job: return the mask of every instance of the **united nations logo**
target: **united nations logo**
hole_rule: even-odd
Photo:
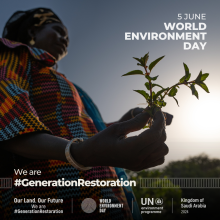
[[[162,205],[163,203],[163,199],[161,198],[156,198],[155,200],[155,204],[158,205]]]
[[[96,204],[95,200],[94,200],[91,198],[87,198],[83,200],[81,204],[81,206],[82,210],[86,213],[90,213],[94,212],[96,208]]]

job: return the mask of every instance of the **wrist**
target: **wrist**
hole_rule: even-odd
[[[84,149],[84,142],[79,142],[77,143],[75,142],[71,144],[70,149],[70,153],[72,157],[73,157],[75,161],[83,166],[87,167],[91,167],[92,165],[91,158],[89,150]]]
[[[83,161],[83,157],[81,152],[80,145],[82,143],[72,143],[70,147],[70,153],[71,155],[77,163],[81,163],[79,164],[84,165]]]
[[[82,157],[80,157],[79,151],[77,154],[77,150],[82,149],[78,146],[80,145],[73,145],[73,148],[72,145],[72,144],[76,142],[77,143],[83,142],[83,139],[81,138],[75,138],[71,140],[70,140],[67,145],[65,149],[65,155],[67,160],[71,165],[77,169],[81,170],[82,171],[86,171],[92,169],[92,167],[85,166],[76,161],[75,157],[74,159],[72,153],[73,154],[78,158],[78,162]],[[72,148],[73,149],[72,152],[71,154],[71,146]]]

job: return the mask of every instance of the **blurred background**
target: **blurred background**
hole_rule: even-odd
[[[95,0],[83,0],[79,1],[73,0],[40,0],[36,1],[24,0],[6,0],[0,9],[0,26],[2,30],[9,17],[17,10],[25,10],[37,7],[47,7],[52,9],[61,19],[68,29],[70,42],[67,56],[58,63],[58,71],[66,75],[68,79],[80,86],[89,94],[98,107],[105,122],[112,122],[117,120],[130,109],[136,107],[146,107],[137,105],[144,102],[144,98],[132,90],[144,89],[145,78],[141,76],[120,76],[132,70],[141,69],[132,57],[140,57],[149,52],[149,62],[165,54],[165,58],[152,70],[152,76],[159,75],[157,83],[165,87],[175,84],[184,74],[183,62],[187,64],[192,75],[190,79],[195,79],[201,70],[205,73],[211,73],[206,82],[210,91],[209,94],[197,87],[199,94],[199,100],[192,96],[189,88],[181,86],[176,96],[179,101],[179,108],[171,97],[166,98],[167,105],[163,110],[174,115],[172,125],[167,127],[167,144],[170,149],[169,155],[167,155],[165,165],[170,161],[179,160],[204,153],[211,157],[220,158],[219,98],[220,92],[219,56],[220,46],[219,42],[220,30],[219,26],[220,16],[219,12],[220,4],[219,0],[193,0],[169,0],[165,1],[153,0],[144,1],[140,0],[133,1],[129,0],[113,0],[109,1]],[[125,41],[125,32],[167,32],[164,27],[164,23],[183,22],[177,19],[178,13],[197,14],[206,13],[206,20],[195,20],[186,22],[196,23],[203,22],[207,24],[206,45],[205,50],[183,50],[183,41],[153,40]],[[140,131],[130,135],[139,135]]]

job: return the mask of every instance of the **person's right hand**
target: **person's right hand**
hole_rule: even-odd
[[[145,126],[150,117],[148,113],[144,112],[139,114],[134,118],[130,120],[123,122],[114,124],[85,141],[78,144],[73,144],[71,148],[71,153],[76,161],[81,164],[85,166],[109,166],[125,168],[130,170],[137,171],[160,165],[164,163],[164,157],[168,152],[168,148],[166,144],[165,145],[166,136],[164,124],[164,117],[161,111],[156,111],[154,118],[154,123],[151,128],[144,131],[140,135],[126,138],[126,135],[131,132],[139,130]]]

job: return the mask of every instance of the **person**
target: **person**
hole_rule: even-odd
[[[57,186],[53,181],[79,180],[91,181],[95,180],[106,181],[118,181],[120,171],[124,174],[122,168],[138,171],[163,164],[165,155],[169,152],[166,143],[165,120],[160,108],[154,115],[154,123],[152,127],[144,131],[139,136],[127,137],[128,133],[142,129],[150,118],[149,114],[141,108],[135,108],[124,115],[118,122],[106,127],[96,107],[87,94],[80,88],[72,83],[62,74],[58,72],[53,68],[56,63],[67,55],[67,49],[69,41],[67,29],[59,18],[51,9],[43,8],[38,8],[25,11],[18,11],[11,16],[5,26],[0,44],[0,135],[3,166],[1,170],[3,177],[13,178],[12,188],[1,187],[0,194],[1,219],[36,219],[40,216],[33,214],[40,210],[38,204],[44,204],[42,219],[50,218],[55,219],[140,219],[140,215],[134,211],[133,216],[130,209],[131,201],[126,200],[125,191],[121,186],[114,187],[108,186]],[[81,206],[86,198],[93,199],[98,206],[100,199],[109,199],[112,203],[123,204],[123,208],[107,209],[105,213],[100,213],[98,207],[89,214]],[[35,180],[44,182],[45,186],[33,185]],[[19,180],[24,181],[19,185]],[[22,211],[27,212],[23,216]],[[54,201],[50,203],[49,198]],[[20,214],[16,213],[20,209]]]

